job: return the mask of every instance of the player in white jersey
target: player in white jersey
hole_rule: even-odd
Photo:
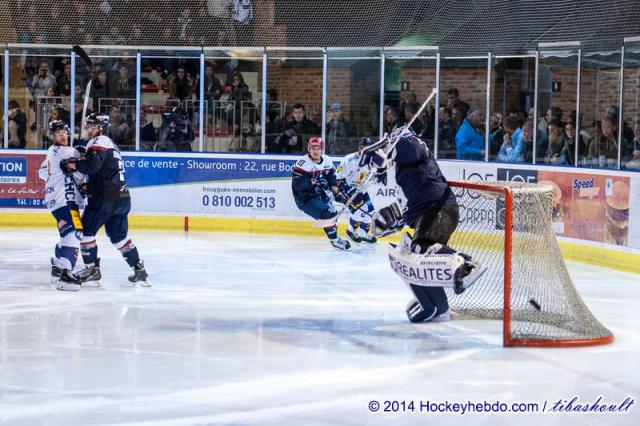
[[[331,219],[337,216],[338,212],[332,203],[331,196],[343,203],[347,201],[346,197],[338,190],[336,179],[336,170],[331,159],[322,155],[324,141],[319,137],[311,137],[308,143],[308,154],[299,159],[294,166],[292,176],[292,190],[295,202],[298,208],[316,220]],[[350,250],[349,242],[339,237],[337,231],[336,223],[323,228],[333,247],[339,250]]]
[[[363,183],[368,177],[370,170],[368,165],[360,166],[360,152],[365,148],[373,144],[371,138],[360,138],[358,151],[345,156],[337,169],[337,179],[338,187],[348,199],[357,192],[359,192]],[[353,242],[358,243],[364,242],[369,243],[374,243],[378,240],[369,234],[370,226],[375,209],[367,192],[357,194],[348,207],[351,213],[349,224],[347,231],[347,235]]]
[[[82,225],[80,217],[79,208],[84,202],[79,188],[82,183],[82,176],[78,173],[72,175],[66,174],[60,168],[61,161],[76,158],[80,155],[75,149],[69,146],[69,127],[61,120],[53,120],[49,125],[49,131],[52,137],[53,144],[48,150],[46,158],[39,171],[39,178],[45,181],[45,201],[48,208],[56,220],[57,227],[60,235],[60,239],[55,248],[55,257],[51,259],[52,265],[52,278],[57,282],[57,290],[78,291],[82,282],[72,272],[75,266],[82,237]]]

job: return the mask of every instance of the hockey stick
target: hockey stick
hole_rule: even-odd
[[[82,115],[80,126],[80,140],[84,139],[87,135],[85,127],[86,115],[88,109],[88,105],[90,96],[90,92],[94,75],[94,69],[93,62],[84,50],[78,45],[74,45],[72,50],[80,59],[84,64],[89,72],[89,80],[86,86],[84,94],[84,99]]]
[[[337,222],[339,218],[358,195],[366,192],[373,182],[379,167],[373,167],[370,171],[368,176],[360,187],[360,189],[351,196],[333,218],[327,219],[320,219],[315,222],[314,226],[324,228],[334,226]],[[428,97],[409,122],[399,129],[403,129],[398,134],[402,135],[406,130],[410,129],[415,120],[417,119],[437,93],[437,89],[435,87]],[[401,136],[396,137],[396,140],[392,140],[387,133],[377,144],[387,139],[389,139],[391,143],[384,152],[388,155],[392,151],[402,138]]]

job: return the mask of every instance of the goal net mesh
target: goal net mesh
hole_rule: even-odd
[[[503,318],[510,330],[507,340],[525,339],[529,341],[547,342],[548,346],[576,343],[607,343],[612,337],[611,332],[600,323],[589,310],[576,290],[563,260],[552,226],[552,188],[544,185],[509,182],[500,182],[485,184],[497,192],[480,191],[471,189],[462,182],[452,182],[460,208],[460,223],[449,244],[456,249],[467,253],[487,267],[486,271],[476,283],[461,295],[456,295],[448,289],[452,309],[464,317],[496,319],[502,319],[508,310],[505,306],[505,268],[509,268],[505,250],[506,230],[506,199],[502,188],[509,187],[513,195],[512,225],[509,317]]]

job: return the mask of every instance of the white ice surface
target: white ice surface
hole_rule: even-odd
[[[419,425],[482,424],[555,425],[640,424],[640,330],[640,276],[572,263],[568,266],[576,286],[595,315],[615,333],[616,341],[608,346],[566,349],[502,348],[500,321],[459,321],[436,324],[409,324],[404,314],[409,292],[390,270],[383,246],[347,253],[334,251],[325,239],[204,233],[132,232],[155,285],[149,289],[128,287],[126,264],[104,236],[99,237],[104,287],[72,293],[56,291],[49,282],[49,260],[56,237],[55,230],[0,230],[0,238],[0,423],[15,425],[369,425]],[[629,395],[637,401],[626,414],[433,414],[417,412],[419,401],[528,402],[549,403],[578,396],[581,402],[593,402],[600,394],[606,402],[619,402]],[[367,405],[371,400],[415,401],[416,412],[370,414]]]

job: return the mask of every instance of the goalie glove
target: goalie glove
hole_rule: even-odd
[[[372,219],[373,224],[372,235],[376,237],[381,237],[393,234],[401,230],[405,224],[399,203],[396,202],[381,209],[375,213]]]
[[[414,131],[410,128],[405,126],[402,126],[392,131],[391,136],[390,134],[390,139],[392,143],[397,141],[401,139],[409,138],[415,136],[416,136]]]
[[[387,157],[385,149],[389,143],[389,138],[385,135],[381,140],[362,149],[360,154],[359,167],[367,166],[372,167],[374,166],[379,168],[385,166],[381,164],[383,164]]]

